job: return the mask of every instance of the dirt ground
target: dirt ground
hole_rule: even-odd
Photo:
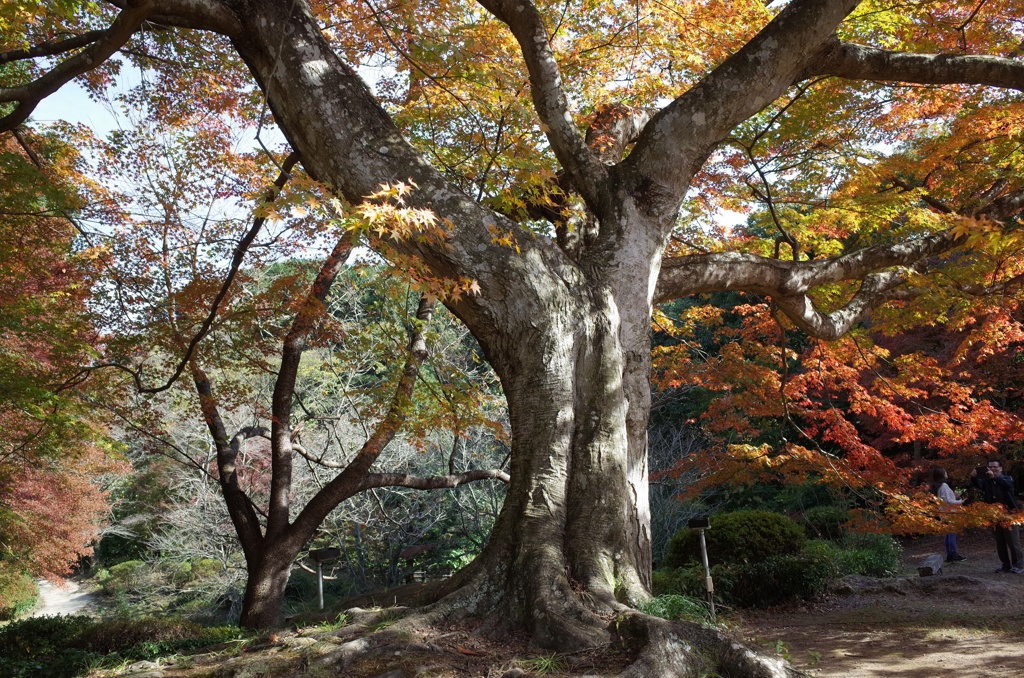
[[[961,535],[960,551],[970,558],[965,562],[945,565],[940,575],[918,577],[917,566],[926,555],[944,554],[941,535],[905,542],[904,577],[883,579],[851,578],[823,600],[765,611],[725,615],[733,635],[747,643],[786,657],[797,668],[816,678],[1024,678],[1024,575],[994,573],[999,565],[991,533],[980,531]],[[461,678],[503,675],[511,669],[519,669],[518,675],[615,676],[629,661],[629,657],[606,650],[559,656],[540,654],[525,638],[481,636],[472,626],[424,629],[398,647],[388,647],[338,671],[336,650],[346,642],[385,624],[356,624],[335,628],[305,624],[276,632],[233,650],[225,648],[205,655],[134,664],[115,671],[92,671],[90,678],[128,675],[149,678],[194,678],[212,676],[344,675],[348,678],[411,677],[429,669],[432,675]]]
[[[959,549],[969,560],[945,565],[940,575],[918,577],[917,566],[927,554],[944,554],[942,536],[922,538],[905,543],[904,563],[906,577],[888,580],[853,579],[838,591],[813,604],[742,615],[736,631],[746,641],[787,656],[793,665],[818,678],[981,678],[1019,678],[1024,675],[1024,575],[994,573],[999,564],[992,535],[984,530],[961,535]]]
[[[80,614],[87,613],[96,603],[97,596],[95,592],[82,590],[77,582],[69,579],[63,586],[57,586],[48,581],[42,580],[37,582],[39,590],[39,599],[36,608],[30,616],[35,617],[46,616]]]

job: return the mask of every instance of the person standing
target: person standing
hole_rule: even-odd
[[[953,491],[947,483],[948,474],[941,466],[934,466],[931,472],[931,491],[945,504],[958,506],[962,504],[964,500],[958,499]],[[946,562],[963,562],[968,558],[958,553],[957,544],[957,534],[948,532],[945,537]]]
[[[971,483],[982,491],[982,498],[987,503],[1000,503],[1011,513],[1019,509],[1013,478],[1003,472],[1001,460],[993,459],[988,462],[984,475],[979,474],[979,469],[974,469],[971,474]],[[997,572],[1011,572],[1017,574],[1024,573],[1024,556],[1022,556],[1019,525],[1006,523],[998,523],[993,527],[997,549],[1002,566]]]

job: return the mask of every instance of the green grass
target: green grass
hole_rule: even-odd
[[[552,654],[521,660],[517,660],[516,664],[523,669],[539,675],[550,675],[566,671],[566,663],[557,655]]]
[[[707,604],[703,601],[692,597],[675,594],[668,594],[655,597],[639,609],[647,614],[670,620],[683,620],[706,624],[710,624],[710,611]]]

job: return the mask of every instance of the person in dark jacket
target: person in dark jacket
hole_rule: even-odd
[[[971,484],[982,491],[982,499],[987,503],[1000,503],[1011,513],[1019,509],[1013,478],[1003,472],[1001,460],[993,459],[988,462],[984,475],[980,475],[977,468],[971,472]],[[1024,573],[1024,556],[1022,556],[1019,525],[1006,523],[1002,523],[994,525],[994,532],[997,550],[1002,566],[997,572],[1011,572],[1017,574]]]

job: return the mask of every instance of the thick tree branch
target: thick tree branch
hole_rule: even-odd
[[[30,83],[21,86],[0,89],[0,102],[17,102],[12,112],[0,119],[0,131],[12,130],[26,120],[41,100],[56,91],[72,79],[96,67],[118,51],[151,15],[153,8],[151,2],[131,3],[118,15],[107,30],[103,31],[103,36],[90,43],[88,47],[65,59],[51,70]]]
[[[496,469],[472,470],[461,473],[442,476],[433,476],[421,477],[398,473],[380,474],[367,474],[360,486],[360,491],[381,487],[403,487],[424,490],[455,488],[462,484],[484,480],[495,479],[507,484],[510,480],[510,476],[503,471]]]
[[[93,30],[82,34],[55,41],[47,42],[24,49],[12,50],[0,54],[0,64],[16,61],[56,55],[87,46],[105,36],[107,32],[103,30]]]
[[[950,250],[963,241],[948,231],[905,242],[870,247],[827,260],[803,261],[787,261],[743,253],[719,253],[689,256],[665,260],[656,290],[655,303],[661,303],[673,298],[712,291],[741,290],[768,295],[802,329],[814,336],[828,339],[837,338],[863,317],[871,308],[893,297],[905,280],[905,271],[885,269],[913,267],[924,259]],[[821,284],[863,279],[860,289],[843,308],[828,314],[817,311],[808,293]]]
[[[963,241],[946,231],[913,240],[886,245],[873,246],[829,259],[794,262],[735,252],[694,255],[668,259],[664,263],[655,296],[656,304],[673,298],[712,291],[742,290],[787,296],[804,293],[816,286],[847,280],[860,280],[874,272],[896,266],[910,267],[925,257],[942,253],[951,249]]]
[[[0,54],[0,64],[10,61],[58,55],[80,48],[78,52],[66,58],[49,71],[30,83],[10,88],[0,88],[0,102],[15,102],[14,110],[0,119],[0,132],[12,130],[27,119],[42,99],[52,94],[74,78],[98,67],[124,46],[139,29],[154,22],[175,26],[209,30],[229,35],[240,29],[237,19],[221,2],[200,0],[122,0],[109,3],[121,9],[107,29],[90,31],[79,36]]]
[[[1021,212],[1024,208],[1024,188],[998,197],[992,200],[980,213],[991,218],[1002,221],[1009,218]]]
[[[678,201],[686,190],[689,180],[712,146],[727,136],[733,128],[780,97],[817,54],[820,46],[832,35],[836,27],[859,4],[859,0],[795,0],[741,49],[659,113],[645,128],[633,152],[623,166],[659,187],[654,191],[669,202]]]
[[[818,310],[809,295],[771,295],[778,308],[784,313],[801,329],[811,336],[827,340],[837,339],[845,334],[857,323],[866,317],[869,311],[886,301],[898,296],[900,288],[906,280],[905,271],[890,271],[867,276],[856,294],[841,308],[829,313]]]
[[[602,164],[588,148],[575,123],[569,108],[557,62],[550,46],[550,37],[536,5],[530,0],[479,0],[482,5],[509,27],[519,44],[530,76],[532,96],[535,108],[554,152],[576,188],[591,208],[598,205],[603,196],[602,187],[608,177]]]
[[[800,75],[800,79],[822,75],[827,75],[856,80],[891,81],[920,84],[951,84],[982,85],[1024,91],[1024,62],[1018,60],[984,55],[942,54],[919,54],[892,51],[832,40],[820,51],[820,56]]]
[[[239,32],[240,24],[236,16],[223,0],[150,0],[154,10],[147,21],[147,28],[166,26],[210,31],[229,36]],[[138,2],[138,0],[107,0],[108,4],[113,5],[123,10]]]
[[[585,143],[603,164],[612,165],[621,161],[628,145],[636,141],[647,124],[657,114],[658,109],[633,107],[622,104],[604,104],[598,106],[594,117],[586,132]]]

